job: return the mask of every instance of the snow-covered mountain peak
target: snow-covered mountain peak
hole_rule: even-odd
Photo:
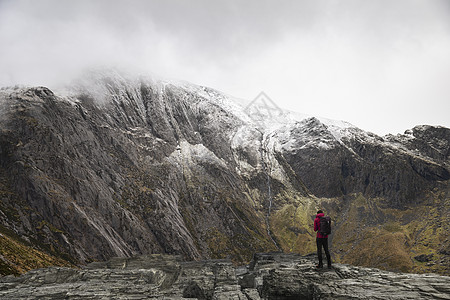
[[[215,106],[235,117],[242,123],[266,133],[273,132],[285,126],[292,126],[296,123],[313,117],[328,128],[339,141],[342,136],[348,134],[348,130],[353,131],[358,130],[355,126],[347,122],[334,120],[291,111],[280,108],[263,93],[246,106],[242,106],[242,100],[214,89],[179,80],[160,78],[154,75],[142,75],[115,69],[95,69],[85,73],[63,89],[55,90],[58,95],[72,103],[78,103],[80,95],[93,99],[97,105],[104,106],[113,102],[136,106],[144,114],[145,107],[142,92],[146,89],[150,89],[152,94],[166,101],[168,94],[175,95],[188,103],[192,102]]]
[[[297,147],[333,148],[339,145],[349,148],[352,140],[364,141],[376,145],[383,145],[403,151],[413,151],[413,146],[404,147],[405,143],[411,144],[418,137],[426,136],[439,131],[432,126],[417,126],[401,135],[381,137],[372,133],[364,131],[349,123],[344,121],[330,119],[287,110],[280,108],[266,95],[262,93],[246,106],[242,106],[242,101],[224,93],[211,88],[194,84],[184,81],[169,79],[161,79],[151,75],[144,75],[110,69],[101,69],[88,71],[63,92],[64,98],[74,104],[79,102],[80,96],[90,98],[99,106],[104,106],[110,103],[115,103],[115,118],[119,115],[124,120],[131,120],[130,126],[135,127],[146,123],[153,113],[148,111],[148,104],[146,98],[158,99],[160,103],[157,107],[170,114],[167,107],[172,107],[168,102],[180,100],[191,109],[200,110],[209,116],[209,122],[214,122],[218,124],[226,119],[230,125],[227,129],[231,140],[235,139],[242,140],[246,138],[252,139],[255,130],[265,136],[280,139],[280,147],[286,148]],[[441,141],[435,143],[438,149],[444,149],[445,145],[440,145]],[[170,118],[177,118],[181,116],[174,115],[167,119],[167,124],[171,124]],[[241,130],[242,126],[249,130]],[[245,143],[253,144],[252,140]]]

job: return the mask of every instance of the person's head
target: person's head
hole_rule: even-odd
[[[323,211],[322,210],[318,210],[317,213],[318,214],[323,213]]]

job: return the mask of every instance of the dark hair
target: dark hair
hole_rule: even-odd
[[[324,212],[322,210],[318,210],[317,213],[317,214],[322,213]]]

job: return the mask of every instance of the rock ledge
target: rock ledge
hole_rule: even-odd
[[[335,264],[333,269],[316,270],[314,266],[314,256],[301,256],[293,254],[273,253],[260,253],[254,255],[253,261],[247,266],[237,267],[227,260],[214,260],[185,262],[179,256],[153,255],[130,258],[116,258],[106,262],[93,263],[82,269],[54,268],[33,270],[19,277],[8,276],[0,278],[0,299],[7,299],[225,299],[255,300],[260,299],[436,299],[450,299],[450,277],[428,274],[423,275],[386,272],[377,269],[363,268],[340,264]]]

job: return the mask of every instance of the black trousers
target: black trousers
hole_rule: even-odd
[[[322,248],[323,246],[326,255],[327,261],[328,266],[331,266],[331,259],[328,247],[328,238],[316,238],[317,250],[319,262],[319,266],[322,267],[323,265]]]

